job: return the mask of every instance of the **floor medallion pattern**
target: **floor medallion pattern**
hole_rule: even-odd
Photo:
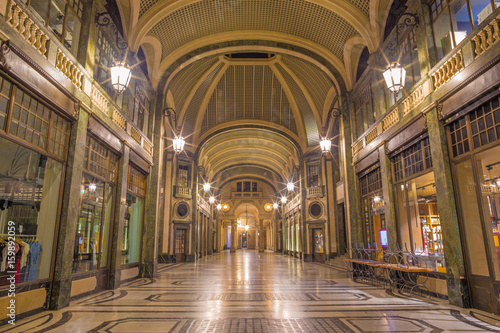
[[[429,302],[420,299],[400,297],[386,293],[383,289],[356,283],[347,278],[345,273],[319,264],[303,262],[297,259],[272,253],[243,250],[232,254],[225,252],[202,259],[196,263],[187,263],[171,265],[160,264],[158,276],[153,279],[137,279],[123,285],[120,289],[105,291],[74,302],[68,307],[59,311],[47,311],[18,321],[16,327],[8,326],[0,327],[0,332],[160,332],[182,333],[201,332],[250,332],[254,333],[309,332],[333,333],[338,332],[358,333],[379,332],[421,332],[428,333],[451,332],[500,332],[500,317],[474,310],[456,308],[444,302],[433,300]]]

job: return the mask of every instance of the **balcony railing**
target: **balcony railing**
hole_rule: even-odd
[[[438,90],[442,90],[447,84],[468,66],[481,56],[500,40],[500,15],[493,15],[488,21],[484,21],[480,26],[469,35],[449,54],[431,69],[427,77],[423,76],[421,80],[414,86],[406,96],[395,104],[351,145],[353,157],[359,153],[382,134],[411,114],[411,111],[421,104],[428,95]],[[473,54],[467,58],[465,49],[474,50]],[[375,133],[375,128],[379,129]]]
[[[313,187],[307,187],[306,190],[306,196],[307,198],[318,197],[322,197],[324,194],[324,186],[315,186]]]
[[[188,187],[176,186],[175,191],[176,198],[177,197],[191,198],[191,188]]]
[[[93,105],[102,112],[101,117],[106,117],[127,133],[137,144],[143,148],[145,152],[152,156],[153,150],[153,144],[128,118],[119,108],[99,85],[75,58],[73,55],[66,51],[65,46],[56,38],[52,35],[52,31],[46,28],[36,15],[31,8],[27,8],[21,1],[13,0],[9,0],[7,5],[5,21],[16,31],[37,51],[68,79],[80,92],[85,94],[89,97],[91,106]],[[86,103],[83,99],[81,103]]]

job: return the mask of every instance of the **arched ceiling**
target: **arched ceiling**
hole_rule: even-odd
[[[354,82],[351,49],[356,53],[356,44],[367,46],[371,52],[375,51],[380,43],[383,27],[392,0],[116,0],[119,8],[123,27],[130,49],[135,52],[142,46],[145,52],[152,83],[156,87],[167,70],[180,59],[196,50],[207,47],[218,48],[221,43],[249,41],[260,42],[264,41],[277,43],[278,47],[299,50],[309,50],[321,57],[342,80],[340,84],[350,90]]]
[[[186,150],[205,171],[210,181],[224,184],[243,175],[267,181],[278,190],[289,177],[302,156],[318,150],[318,142],[330,118],[332,108],[341,107],[343,93],[351,90],[355,82],[356,70],[360,52],[366,45],[371,53],[378,48],[392,0],[107,0],[116,2],[120,11],[123,29],[131,51],[136,52],[141,46],[145,54],[151,84],[159,93],[163,104],[156,108],[174,108],[176,115],[173,130],[187,138]],[[339,122],[337,118],[326,135],[332,138],[334,156],[339,151]],[[251,58],[235,59],[232,54],[264,53],[270,55],[265,59]]]
[[[242,174],[246,172],[250,172],[262,176],[263,172],[267,171],[267,177],[276,183],[277,178],[282,179],[288,178],[294,166],[298,164],[300,154],[294,142],[278,132],[266,129],[250,128],[242,128],[240,129],[230,129],[217,134],[212,135],[202,146],[198,154],[198,164],[204,168],[208,181],[215,181],[214,177],[230,170],[232,174]]]

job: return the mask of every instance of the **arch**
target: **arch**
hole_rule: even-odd
[[[367,45],[363,43],[363,40],[358,36],[356,36],[349,39],[346,43],[344,47],[344,60],[346,71],[347,76],[349,81],[345,85],[351,88],[347,90],[350,90],[353,88],[356,81],[356,75],[358,63],[359,58],[363,49]]]
[[[168,77],[163,89],[166,90],[173,79],[180,71],[194,62],[203,60],[205,58],[215,55],[239,52],[242,51],[256,51],[289,55],[301,58],[306,61],[319,68],[322,72],[326,74],[336,87],[337,91],[341,91],[337,78],[333,75],[331,71],[318,61],[311,57],[300,52],[288,49],[270,46],[250,45],[240,45],[236,46],[232,46],[213,49],[202,53],[188,59],[180,64]]]
[[[132,50],[137,50],[141,44],[143,39],[156,24],[177,10],[201,0],[165,0],[158,3],[149,9],[139,20],[135,25],[137,28],[131,35],[129,39],[129,44]],[[327,9],[335,13],[346,20],[363,38],[372,52],[376,50],[378,44],[372,40],[373,36],[369,29],[370,23],[366,17],[361,11],[348,1],[309,0],[306,1]]]
[[[342,61],[327,49],[313,42],[291,35],[280,33],[265,31],[242,31],[240,30],[211,35],[200,39],[194,40],[173,51],[166,57],[162,61],[158,70],[161,76],[177,59],[179,59],[184,55],[199,48],[225,42],[243,40],[261,40],[286,43],[307,49],[315,53],[327,61],[339,74],[346,83],[346,73],[344,65]]]
[[[153,86],[157,84],[160,78],[156,70],[159,66],[161,62],[161,43],[155,36],[149,35],[144,38],[144,42],[141,45],[145,54],[147,67],[150,74],[150,81]]]

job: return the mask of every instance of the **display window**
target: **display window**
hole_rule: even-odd
[[[29,93],[5,78],[0,76],[0,145],[2,149],[2,157],[0,161],[0,286],[9,284],[7,277],[15,272],[15,284],[50,278],[60,202],[65,159],[68,147],[70,126],[69,122]],[[14,241],[14,256],[8,256],[8,241]]]
[[[108,260],[111,224],[113,213],[118,156],[91,136],[87,136],[84,163],[84,172],[81,185],[81,203],[80,214],[77,224],[75,243],[73,266],[73,273],[85,272],[94,270],[107,266]]]
[[[123,230],[122,257],[122,265],[136,263],[140,261],[141,246],[144,209],[144,200],[146,192],[146,180],[147,176],[133,166],[129,166],[128,181],[128,190],[126,198],[126,207],[125,220]]]
[[[412,142],[404,146],[392,155],[392,162],[395,184],[400,237],[401,241],[400,248],[405,251],[411,251],[423,261],[426,266],[445,273],[445,263],[443,245],[443,238],[436,192],[436,188],[431,155],[429,138],[424,134]]]
[[[375,165],[364,171],[358,175],[359,179],[361,194],[362,217],[363,225],[364,241],[367,247],[371,249],[374,245],[377,249],[382,249],[381,230],[386,230],[385,221],[384,204],[383,199],[381,175],[379,166]]]
[[[470,271],[474,276],[491,276],[500,281],[500,237],[499,233],[500,203],[500,97],[496,96],[468,113],[450,121],[447,127],[450,151],[450,155],[455,162],[455,180],[459,194],[462,220],[465,231],[465,240],[468,251]]]

